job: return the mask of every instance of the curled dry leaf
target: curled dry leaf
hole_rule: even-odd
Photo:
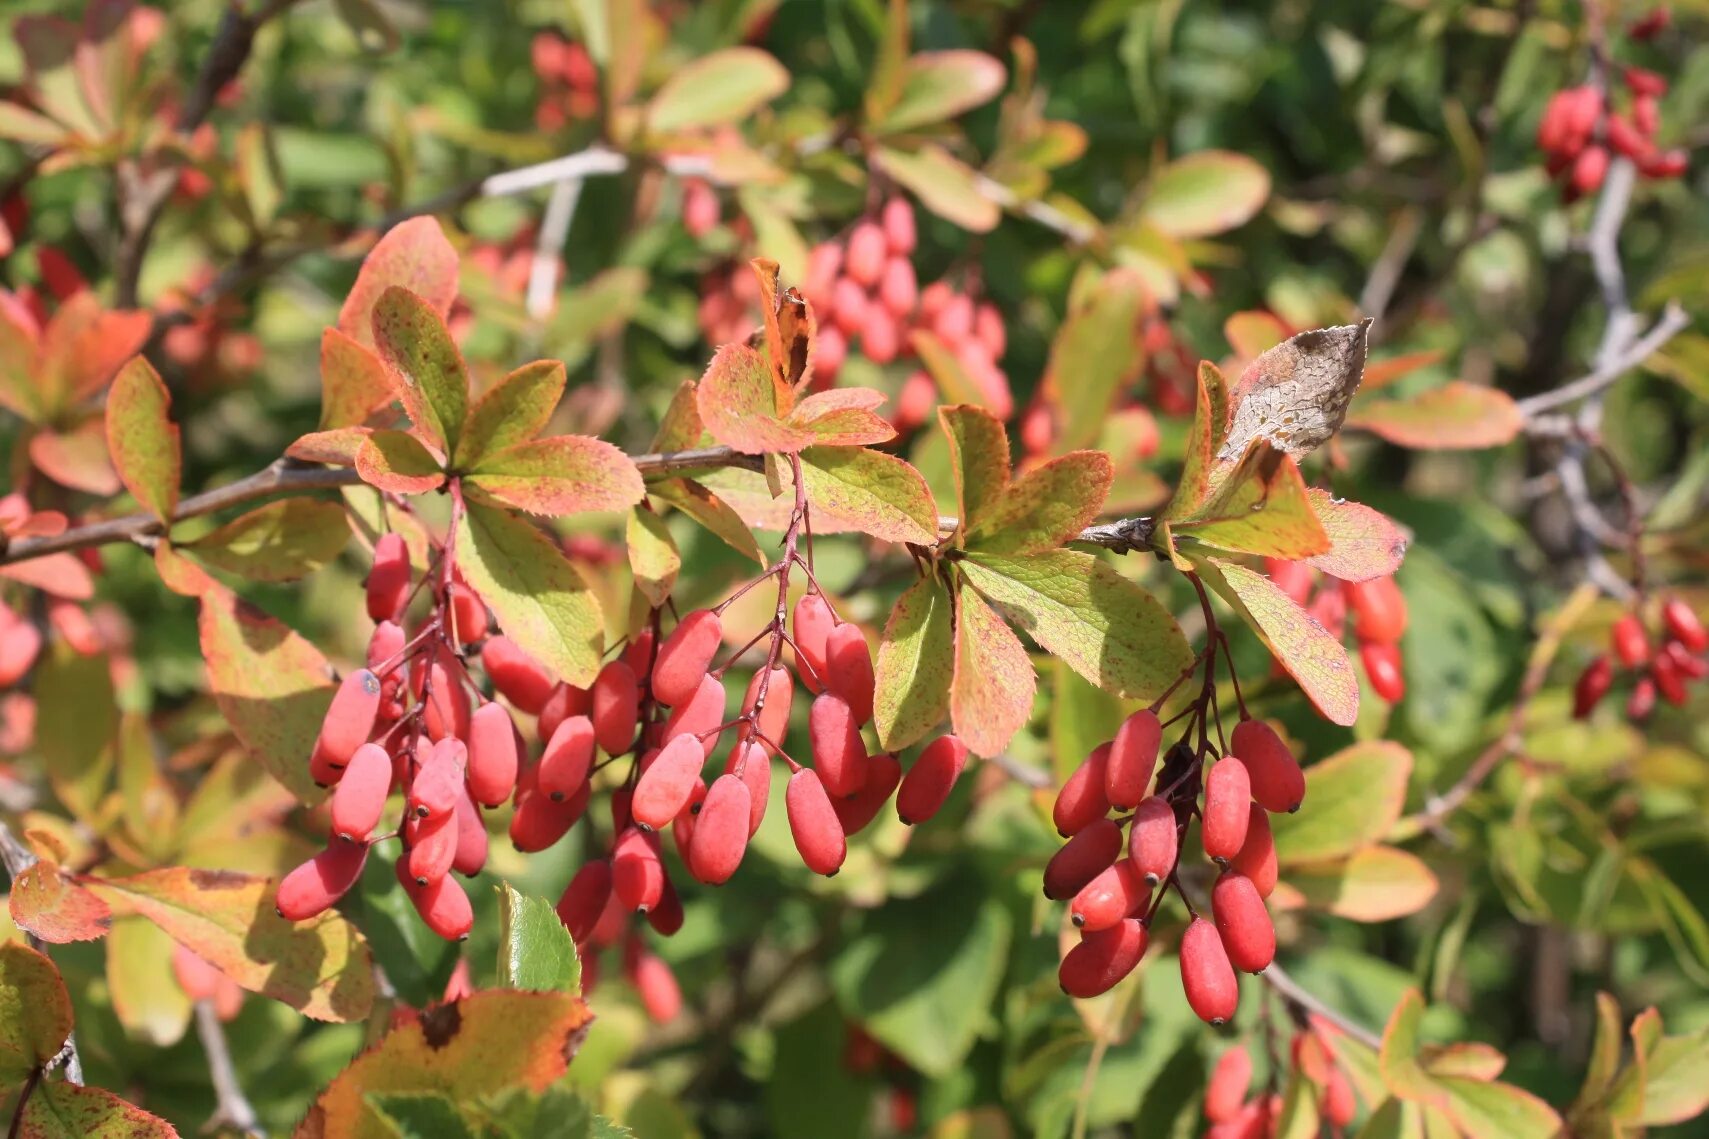
[[[1254,438],[1266,437],[1280,450],[1298,460],[1328,440],[1340,428],[1362,376],[1371,319],[1355,324],[1302,332],[1258,356],[1244,371],[1231,391],[1229,430],[1217,457],[1223,461],[1238,461]]]

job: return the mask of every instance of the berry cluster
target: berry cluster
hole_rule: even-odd
[[[1269,1086],[1255,1092],[1251,1085],[1255,1064],[1246,1046],[1238,1043],[1221,1054],[1208,1079],[1203,1106],[1204,1117],[1210,1125],[1204,1139],[1263,1139],[1275,1135],[1284,1101],[1276,1089],[1277,1056],[1272,1056],[1272,1079]],[[1339,1030],[1315,1017],[1305,1020],[1293,1036],[1288,1058],[1292,1068],[1318,1088],[1323,1118],[1338,1137],[1352,1122],[1358,1108],[1352,1085],[1346,1074],[1337,1066],[1332,1040]]]
[[[1626,66],[1620,72],[1626,96],[1624,109],[1615,106],[1613,93],[1603,83],[1589,82],[1556,92],[1548,101],[1538,126],[1537,141],[1546,156],[1546,168],[1551,177],[1564,177],[1563,195],[1568,202],[1599,190],[1615,154],[1630,159],[1641,175],[1657,180],[1682,176],[1688,167],[1688,153],[1680,148],[1660,150],[1655,141],[1660,125],[1659,101],[1668,89],[1668,81],[1660,74],[1642,67]],[[1642,21],[1632,29],[1633,38],[1648,38],[1650,26]]]
[[[1610,627],[1610,652],[1595,657],[1581,673],[1574,687],[1574,717],[1586,719],[1615,686],[1616,666],[1633,681],[1624,711],[1629,720],[1641,722],[1652,714],[1659,696],[1677,707],[1687,703],[1689,682],[1709,677],[1709,660],[1704,659],[1709,647],[1709,633],[1694,610],[1679,597],[1669,597],[1660,605],[1660,646],[1654,650],[1640,614],[1627,612]]]
[[[599,78],[596,66],[582,43],[569,41],[554,33],[540,32],[534,38],[531,45],[533,68],[544,89],[536,108],[535,117],[537,126],[543,131],[555,131],[568,124],[593,118],[599,110]]]
[[[1400,643],[1409,623],[1406,598],[1391,575],[1356,583],[1320,577],[1304,562],[1267,559],[1266,568],[1273,582],[1314,617],[1333,637],[1343,638],[1350,610],[1360,658],[1373,692],[1386,703],[1397,703],[1405,694],[1404,665]]]
[[[1210,761],[1208,697],[1197,704],[1198,745],[1190,743],[1193,725],[1158,765],[1164,727],[1155,705],[1130,714],[1110,741],[1097,747],[1065,782],[1055,801],[1052,820],[1068,841],[1045,867],[1044,892],[1049,899],[1070,900],[1070,919],[1082,937],[1062,959],[1058,977],[1064,991],[1081,999],[1104,993],[1133,971],[1147,950],[1150,925],[1171,887],[1181,897],[1190,917],[1180,945],[1181,980],[1190,1005],[1201,1018],[1218,1026],[1232,1018],[1239,1000],[1236,970],[1257,973],[1268,967],[1275,953],[1275,934],[1265,903],[1277,880],[1277,862],[1268,813],[1297,811],[1305,792],[1304,774],[1282,739],[1265,722],[1242,717],[1221,756]],[[1180,875],[1184,839],[1195,815],[1199,820],[1203,851],[1221,871],[1210,890],[1210,919],[1200,916],[1187,898]]]

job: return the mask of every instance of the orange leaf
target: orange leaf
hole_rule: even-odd
[[[82,291],[67,299],[50,319],[43,335],[37,382],[44,409],[50,416],[101,391],[124,362],[140,352],[152,328],[152,319],[149,313],[137,311],[104,311],[92,292]]]
[[[812,432],[783,422],[769,364],[759,351],[744,344],[728,344],[718,350],[697,388],[697,401],[703,425],[720,442],[744,453],[797,452],[818,442]]]
[[[779,293],[779,263],[768,259],[759,258],[749,261],[760,285],[760,305],[764,322],[764,342],[769,370],[772,376],[776,410],[781,415],[788,415],[794,407],[796,385],[806,378],[810,369],[816,326],[810,306],[804,297],[793,289]]]
[[[640,501],[646,490],[638,470],[623,452],[607,442],[587,436],[556,436],[517,444],[486,456],[465,479],[466,486],[502,503],[536,514],[557,516],[590,512],[622,510]]]
[[[950,696],[950,713],[955,732],[975,754],[988,758],[999,754],[1030,718],[1036,689],[1036,673],[1026,651],[1012,630],[973,589],[965,585],[957,591],[954,667]]]
[[[1099,515],[1113,480],[1113,467],[1108,455],[1100,451],[1077,451],[1055,458],[1009,483],[1001,496],[965,534],[969,549],[1005,554],[1027,554],[1056,549],[1074,538]]]
[[[1294,461],[1264,438],[1255,438],[1240,463],[1225,477],[1212,496],[1191,517],[1173,522],[1174,534],[1218,549],[1295,560],[1330,551],[1331,542],[1308,497],[1302,477]]]
[[[1001,421],[982,408],[970,405],[955,405],[938,408],[939,421],[948,442],[951,466],[956,487],[959,523],[964,532],[981,523],[1004,495],[1010,480],[1010,454],[1008,440]]]
[[[1434,898],[1438,888],[1437,878],[1425,863],[1412,854],[1393,847],[1377,845],[1365,848],[1344,859],[1333,863],[1303,864],[1289,868],[1285,880],[1307,906],[1352,920],[1370,923],[1387,921],[1419,912]]]
[[[48,942],[56,944],[98,939],[111,929],[111,911],[105,902],[80,886],[54,863],[43,860],[36,863],[19,875],[11,886],[10,909],[13,921],[21,928]]]
[[[1416,353],[1367,362],[1360,390],[1367,395],[1388,386],[1404,376],[1438,361],[1444,356],[1440,350],[1429,350]]]
[[[46,476],[62,485],[104,497],[116,494],[123,486],[110,458],[103,419],[98,415],[83,421],[67,431],[40,431],[30,436],[29,453],[32,463]]]
[[[323,431],[310,432],[300,437],[286,448],[286,456],[304,461],[354,467],[360,448],[374,429],[366,427],[342,427]]]
[[[1524,416],[1512,398],[1500,390],[1453,380],[1446,384],[1403,399],[1361,401],[1347,417],[1347,426],[1361,428],[1400,446],[1418,449],[1478,449],[1503,445],[1515,439],[1524,426]]]
[[[86,565],[71,553],[58,553],[0,567],[0,576],[24,583],[55,596],[80,601],[92,598],[94,591],[93,579]]]
[[[393,400],[393,392],[384,364],[375,351],[336,328],[326,328],[322,334],[320,355],[322,398],[320,425],[322,430],[361,425],[373,414]]]
[[[178,502],[181,472],[180,432],[169,416],[171,398],[165,384],[144,357],[136,356],[116,376],[107,401],[105,423],[107,443],[114,466],[127,489],[147,511],[163,522],[170,523]]]
[[[1359,686],[1344,646],[1267,577],[1238,563],[1210,559],[1198,565],[1207,582],[1246,618],[1278,660],[1328,719],[1342,726],[1351,726],[1358,716]]]
[[[1382,513],[1362,504],[1336,499],[1321,489],[1311,487],[1308,492],[1311,504],[1331,543],[1330,551],[1309,558],[1308,563],[1315,569],[1345,581],[1360,582],[1391,575],[1398,569],[1408,546],[1408,537],[1395,522]]]
[[[444,475],[439,462],[416,437],[405,432],[387,429],[372,431],[362,441],[355,454],[355,467],[363,481],[382,490],[400,494],[418,494],[433,490],[444,482]]]
[[[457,293],[458,257],[437,220],[429,216],[405,220],[386,233],[368,254],[340,311],[337,328],[362,346],[373,346],[375,342],[370,321],[371,312],[379,296],[390,286],[402,286],[418,296],[442,317],[448,314]]]

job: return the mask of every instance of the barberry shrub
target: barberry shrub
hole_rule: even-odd
[[[1703,685],[1701,271],[1706,230],[1691,125],[1703,121],[1701,28],[1666,9],[1223,10],[1214,5],[712,4],[609,0],[536,11],[345,2],[162,6],[95,0],[13,16],[0,92],[0,849],[10,884],[0,957],[0,1114],[15,1135],[761,1135],[1621,1136],[1697,1127],[1709,1102]]]

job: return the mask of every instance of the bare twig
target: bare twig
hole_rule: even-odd
[[[255,1111],[239,1083],[227,1039],[212,1000],[203,999],[195,1002],[194,1013],[198,1034],[206,1054],[210,1078],[216,1097],[216,1108],[205,1130],[227,1129],[237,1131],[248,1139],[266,1139],[267,1134],[260,1124]]]
[[[1276,963],[1272,962],[1259,976],[1289,1005],[1316,1015],[1331,1023],[1347,1035],[1374,1050],[1380,1050],[1382,1045],[1380,1034],[1360,1024],[1333,1008],[1305,989]]]
[[[543,320],[550,313],[560,275],[559,271],[565,244],[584,182],[581,178],[570,178],[555,184],[542,217],[526,289],[526,310],[534,320]]]
[[[1690,324],[1690,317],[1677,302],[1670,302],[1656,322],[1647,332],[1617,351],[1606,361],[1601,360],[1603,349],[1598,350],[1599,362],[1586,375],[1560,387],[1516,402],[1528,422],[1528,429],[1542,414],[1599,394],[1631,369],[1641,364]],[[1560,430],[1546,427],[1539,434],[1555,434]]]

